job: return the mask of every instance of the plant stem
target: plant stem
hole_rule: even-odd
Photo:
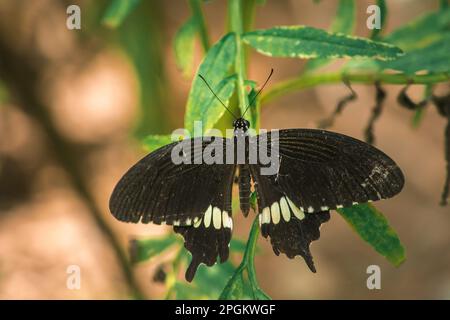
[[[300,90],[324,84],[340,83],[345,80],[354,83],[371,84],[377,82],[388,84],[406,85],[407,84],[432,84],[442,82],[450,81],[450,74],[446,73],[442,73],[422,75],[414,75],[410,76],[402,74],[372,73],[355,73],[355,74],[340,72],[334,72],[336,73],[316,74],[311,74],[303,75],[299,77],[283,81],[275,85],[269,90],[264,93],[261,99],[261,104],[264,104],[284,95]]]
[[[253,289],[255,289],[262,293],[262,291],[259,286],[258,283],[255,266],[254,259],[256,253],[257,241],[259,237],[260,231],[259,224],[259,220],[258,215],[254,220],[247,243],[246,250],[243,258],[243,262],[245,263],[247,270],[249,279]]]
[[[239,104],[241,112],[242,114],[248,104],[248,99],[244,84],[244,80],[246,76],[245,51],[241,39],[241,35],[243,32],[242,9],[242,0],[229,0],[228,5],[229,3],[229,18],[230,28],[236,35],[237,52],[236,55],[235,70],[237,74],[237,85]]]
[[[200,37],[202,47],[205,53],[209,50],[210,45],[209,36],[207,30],[206,24],[202,10],[201,6],[202,0],[190,0],[189,2],[192,13],[195,18],[197,22],[198,30]]]
[[[233,286],[236,281],[240,281],[244,271],[247,270],[248,277],[253,293],[254,297],[257,299],[270,299],[270,297],[261,290],[258,283],[254,261],[260,230],[259,225],[259,219],[260,218],[256,217],[253,222],[252,226],[246,246],[243,258],[240,264],[236,269],[233,275],[225,287],[221,295],[220,299],[224,299],[228,295],[224,293],[232,290]]]

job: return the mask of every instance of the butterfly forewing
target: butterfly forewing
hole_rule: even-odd
[[[110,210],[117,219],[128,222],[141,222],[146,223],[153,222],[158,224],[163,223],[171,225],[192,225],[195,218],[200,218],[216,197],[228,184],[228,177],[233,174],[235,169],[235,165],[206,165],[202,163],[194,164],[195,148],[203,150],[212,142],[203,140],[198,144],[194,143],[196,139],[190,139],[192,150],[191,154],[186,155],[191,158],[191,164],[180,163],[174,164],[172,150],[182,142],[169,144],[149,154],[132,167],[121,179],[115,188],[110,199]],[[224,142],[224,138],[214,137],[215,141]]]
[[[362,203],[390,198],[400,192],[404,183],[403,174],[395,162],[380,150],[366,143],[344,135],[323,130],[307,129],[289,129],[279,131],[279,137],[271,140],[279,142],[279,170],[276,176],[276,181],[285,194],[304,211],[310,213],[351,206],[357,203]]]

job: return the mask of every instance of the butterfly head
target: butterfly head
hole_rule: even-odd
[[[240,131],[247,132],[250,126],[250,122],[247,120],[243,118],[239,118],[233,121],[234,132],[235,131]]]

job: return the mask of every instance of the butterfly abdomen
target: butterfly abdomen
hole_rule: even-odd
[[[248,165],[240,165],[239,168],[239,189],[240,207],[245,217],[247,217],[249,213],[250,207],[250,202],[249,202],[251,191],[251,180],[250,173]]]

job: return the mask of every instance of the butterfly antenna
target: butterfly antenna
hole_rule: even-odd
[[[206,85],[212,93],[218,100],[229,113],[236,119],[239,119],[234,114],[222,101],[216,94],[206,80],[203,76],[199,74],[198,76],[204,81]]]
[[[242,116],[243,118],[249,108],[251,106],[258,96],[262,91],[268,82],[272,75],[274,70],[272,68],[270,73],[260,90],[257,93],[252,99],[248,106],[246,108]]]

